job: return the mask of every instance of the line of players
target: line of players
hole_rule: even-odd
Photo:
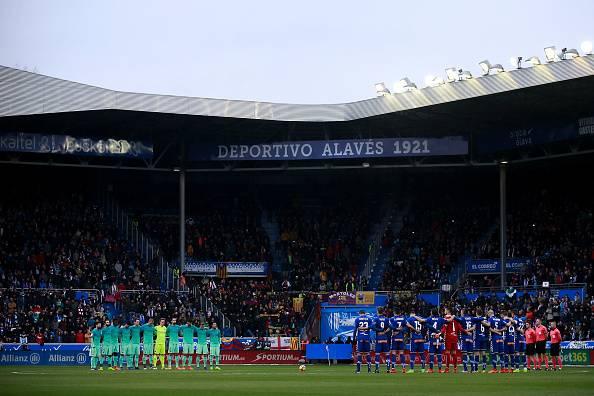
[[[372,316],[361,311],[354,324],[357,347],[356,374],[361,372],[362,357],[365,357],[369,374],[371,370],[371,331],[375,331],[375,373],[380,373],[380,357],[385,357],[386,371],[395,374],[398,360],[403,373],[415,373],[415,360],[419,359],[422,367],[421,371],[425,372],[426,363],[424,358],[425,344],[429,340],[428,361],[428,373],[434,373],[434,361],[437,360],[438,372],[448,373],[452,363],[454,372],[457,372],[459,345],[462,353],[463,373],[477,373],[481,364],[483,374],[487,369],[487,350],[489,350],[492,368],[489,373],[510,373],[531,370],[541,370],[544,361],[546,371],[550,367],[545,345],[550,332],[537,318],[533,324],[525,318],[522,310],[517,315],[511,310],[500,316],[489,310],[484,318],[482,308],[477,308],[474,317],[461,308],[459,316],[452,316],[448,309],[444,309],[444,317],[439,316],[437,309],[432,310],[430,317],[423,318],[412,312],[408,317],[397,311],[393,317],[387,318],[380,307],[377,315]],[[553,321],[550,333],[551,345],[550,352],[553,370],[562,368],[560,353],[561,334]],[[405,341],[408,337],[410,344],[410,368],[406,370],[405,349]],[[447,366],[443,369],[443,355]]]
[[[154,318],[149,318],[146,324],[141,325],[137,318],[132,324],[125,322],[118,327],[116,318],[111,322],[107,319],[103,328],[101,322],[96,322],[95,327],[91,332],[91,344],[90,353],[92,370],[103,370],[103,362],[109,370],[122,370],[125,361],[128,369],[139,369],[142,343],[142,361],[145,370],[149,368],[157,369],[157,363],[161,362],[161,368],[165,370],[165,356],[167,356],[167,369],[171,369],[174,361],[176,370],[192,370],[192,359],[196,355],[196,368],[200,368],[201,360],[205,371],[208,369],[208,360],[210,360],[210,370],[220,370],[219,363],[221,339],[221,333],[214,321],[209,329],[202,322],[197,327],[189,319],[183,326],[177,325],[177,318],[172,318],[170,323],[166,326],[166,320],[161,318],[158,325],[154,326]],[[182,337],[182,352],[180,355],[179,337]],[[198,337],[195,348],[194,344],[194,336]]]

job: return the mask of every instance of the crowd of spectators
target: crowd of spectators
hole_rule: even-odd
[[[295,290],[310,290],[321,291],[344,290],[349,287],[353,288],[357,278],[360,263],[365,249],[370,226],[378,212],[373,209],[376,201],[360,196],[344,198],[333,196],[314,200],[310,197],[293,198],[277,211],[278,218],[281,248],[286,259],[286,266]]]
[[[276,290],[271,282],[266,279],[257,280],[253,279],[247,280],[239,278],[216,279],[203,278],[195,283],[201,293],[211,299],[211,301],[231,319],[239,334],[246,336],[271,336],[275,335],[290,336],[298,336],[317,297],[311,293],[291,293],[288,288],[282,287]]]
[[[216,197],[204,197],[191,203],[185,226],[186,230],[186,256],[192,259],[210,261],[270,261],[268,236],[260,223],[260,211],[253,200],[227,196]],[[159,244],[169,259],[173,259],[179,257],[179,217],[175,215],[162,215],[146,214],[137,216],[143,231]]]
[[[532,262],[520,272],[508,274],[508,282],[513,285],[526,287],[542,285],[543,280],[552,284],[562,284],[581,283],[594,284],[594,275],[592,265],[594,258],[594,237],[592,204],[575,199],[571,199],[567,196],[559,196],[546,190],[543,190],[536,194],[528,194],[517,198],[510,211],[507,222],[507,258],[528,258]],[[477,258],[499,258],[499,229],[492,238],[484,243],[476,254]],[[466,286],[490,286],[494,282],[492,277],[475,278],[467,279]]]
[[[77,296],[75,291],[71,289],[58,291],[54,290],[26,289],[0,289],[0,342],[26,342],[42,344],[46,342],[85,342],[90,318],[104,318],[106,313],[96,293],[87,293]]]
[[[381,290],[429,290],[438,289],[441,284],[445,283],[450,272],[459,259],[473,250],[475,243],[494,221],[493,209],[487,205],[467,205],[455,200],[444,198],[435,202],[417,201],[402,220],[402,227],[395,236],[391,228],[387,229],[382,240],[383,248],[387,250],[388,259],[381,286]]]
[[[115,227],[106,220],[100,208],[86,201],[82,195],[77,194],[49,196],[42,197],[21,197],[17,200],[7,200],[0,203],[0,288],[76,288],[99,289],[107,292],[114,288],[146,288],[157,282],[151,278],[148,265],[128,242],[118,237]]]

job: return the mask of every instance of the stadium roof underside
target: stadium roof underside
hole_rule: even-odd
[[[174,167],[182,165],[189,170],[203,171],[312,169],[344,169],[361,167],[361,160],[344,159],[328,161],[270,161],[192,162],[184,158],[184,146],[192,144],[219,144],[300,140],[357,139],[392,137],[420,137],[467,136],[471,147],[469,155],[455,156],[374,159],[371,166],[376,168],[442,166],[493,165],[501,157],[512,162],[594,152],[591,135],[577,140],[538,144],[502,153],[479,153],[474,146],[475,138],[486,135],[506,135],[509,131],[530,127],[534,122],[543,123],[594,116],[594,55],[571,59],[443,85],[351,103],[322,105],[284,104],[119,92],[0,66],[0,132],[14,132],[68,134],[78,136],[151,139],[156,152],[152,160],[98,158],[20,153],[0,153],[0,162],[109,167],[170,171]]]

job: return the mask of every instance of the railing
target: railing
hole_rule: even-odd
[[[387,226],[391,223],[396,211],[396,206],[389,201],[383,205],[380,211],[383,215],[383,220],[379,225],[375,234],[369,246],[368,245],[369,253],[367,260],[361,273],[361,281],[358,283],[362,284],[363,278],[368,283],[378,258],[378,256],[382,248],[382,241],[384,232]]]
[[[78,289],[70,288],[0,288],[0,292],[13,292],[18,291],[24,293],[29,292],[38,293],[47,292],[62,293],[71,292],[75,292],[88,293],[90,298],[94,296],[97,299],[101,302],[103,302],[104,295],[103,292],[97,289],[88,289],[76,288]]]
[[[320,322],[317,315],[320,308],[319,303],[316,303],[312,308],[304,325],[299,335],[300,341],[309,340],[315,336],[320,337]]]
[[[552,291],[556,291],[564,289],[585,289],[588,285],[585,283],[564,283],[562,284],[551,284],[547,287],[530,285],[526,286],[520,285],[510,285],[509,287],[513,288],[517,291],[525,292],[544,291],[548,290]],[[468,292],[474,294],[486,293],[491,292],[501,292],[505,291],[498,287],[460,287],[459,290],[463,292]]]
[[[103,209],[105,214],[128,241],[139,251],[146,261],[152,263],[157,260],[156,266],[159,272],[161,282],[168,290],[174,288],[178,291],[180,287],[179,280],[179,276],[175,277],[173,273],[173,266],[162,257],[159,247],[154,244],[140,229],[138,222],[128,213],[120,207],[110,192],[105,190],[99,197],[99,202]]]
[[[198,300],[201,310],[206,313],[206,312],[210,311],[213,316],[215,316],[218,321],[222,323],[223,328],[227,327],[232,329],[233,335],[234,337],[237,336],[237,330],[228,317],[207,297],[201,293],[198,286],[193,286],[192,293]]]

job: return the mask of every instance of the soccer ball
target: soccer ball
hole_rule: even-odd
[[[306,370],[306,366],[303,364],[299,366],[299,371],[304,372]]]

